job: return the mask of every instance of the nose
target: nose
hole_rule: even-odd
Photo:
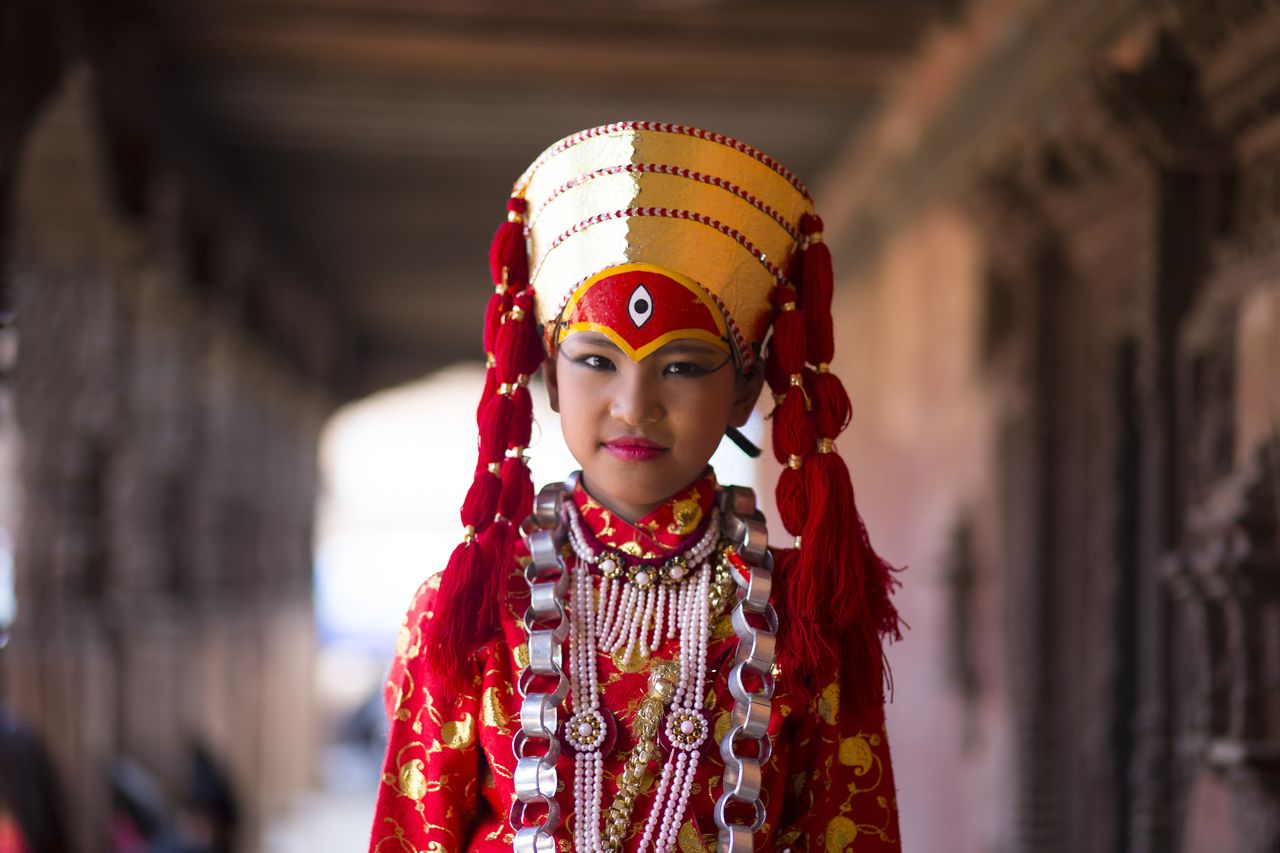
[[[661,419],[665,413],[659,391],[659,378],[648,376],[649,372],[634,364],[618,371],[610,412],[611,416],[618,421],[632,427],[655,423]]]

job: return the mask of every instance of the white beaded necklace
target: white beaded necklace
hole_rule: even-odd
[[[652,841],[658,851],[672,850],[687,806],[702,747],[710,728],[702,710],[709,636],[709,592],[713,554],[721,537],[719,509],[713,509],[704,535],[686,554],[669,559],[662,567],[630,565],[619,553],[608,551],[597,554],[585,541],[577,508],[566,501],[570,545],[578,558],[573,566],[569,602],[572,716],[565,723],[565,739],[577,750],[574,789],[575,812],[578,816],[574,842],[578,853],[609,850],[601,828],[603,759],[610,722],[600,702],[595,649],[614,653],[624,648],[624,661],[637,649],[644,658],[657,649],[665,637],[679,637],[679,674],[664,725],[671,749],[664,763],[651,810],[645,822],[640,849],[647,849]],[[598,595],[593,594],[590,566],[599,566],[602,576]]]

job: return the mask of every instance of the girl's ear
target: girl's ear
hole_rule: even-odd
[[[547,390],[550,408],[556,413],[560,413],[558,397],[558,380],[556,371],[557,363],[557,359],[554,355],[547,358],[543,365],[543,371],[544,383]]]
[[[730,415],[730,425],[737,427],[742,427],[747,423],[755,406],[762,389],[764,379],[764,375],[761,362],[757,361],[752,367],[751,371],[745,375],[736,376],[734,395]]]

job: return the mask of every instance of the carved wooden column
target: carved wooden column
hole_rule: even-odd
[[[1189,511],[1186,545],[1168,561],[1168,581],[1178,600],[1194,667],[1196,685],[1185,742],[1207,766],[1222,774],[1231,793],[1238,853],[1260,853],[1280,849],[1280,675],[1280,539],[1280,444],[1262,447],[1245,469],[1229,473],[1207,486]],[[1226,437],[1211,417],[1198,437],[1215,454]]]

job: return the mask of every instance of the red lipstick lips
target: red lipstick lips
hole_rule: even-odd
[[[668,448],[650,440],[640,437],[620,437],[603,442],[603,446],[616,457],[625,461],[649,461],[666,452]]]

